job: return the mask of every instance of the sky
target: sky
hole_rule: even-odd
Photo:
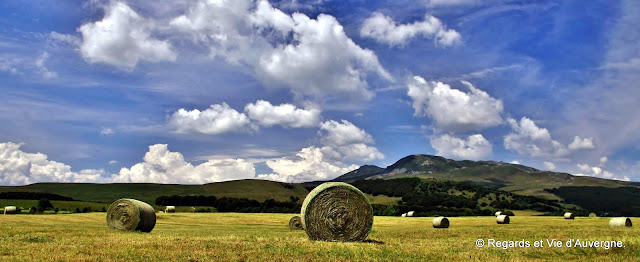
[[[0,7],[0,185],[22,185],[40,182],[137,182],[199,184],[240,179],[263,179],[286,182],[328,180],[367,164],[385,167],[410,154],[440,155],[451,159],[489,160],[520,164],[543,170],[640,182],[640,1],[512,1],[508,0],[336,1],[250,1],[246,0],[146,1],[137,0],[41,1],[1,1]]]

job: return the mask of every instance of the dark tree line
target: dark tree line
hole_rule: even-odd
[[[621,187],[615,188],[601,187],[575,186],[569,187],[564,186],[555,189],[545,190],[564,198],[566,203],[578,205],[591,212],[595,212],[599,216],[640,216],[640,188],[632,187]],[[587,215],[585,214],[576,214],[579,215]]]
[[[0,192],[0,199],[22,199],[35,200],[46,199],[50,200],[73,201],[77,201],[70,197],[63,196],[55,194],[50,193],[32,192]]]
[[[187,196],[174,195],[170,196],[161,196],[156,199],[155,204],[162,206],[205,206],[214,207],[219,212],[259,213],[299,213],[302,205],[297,203],[300,198],[291,196],[289,201],[277,201],[273,199],[268,199],[262,202],[245,198],[231,198],[227,197],[217,198],[214,196]]]
[[[493,215],[493,210],[502,210],[513,209],[517,210],[530,209],[548,213],[559,212],[561,208],[557,201],[547,200],[529,196],[523,196],[499,190],[495,190],[485,187],[471,184],[452,181],[424,180],[415,177],[386,180],[361,180],[351,183],[362,191],[374,195],[385,195],[393,197],[403,197],[396,205],[387,206],[383,205],[374,205],[374,215],[399,215],[413,210],[420,216],[426,216],[443,215],[448,216]],[[491,202],[478,205],[478,200],[485,197]],[[461,195],[450,194],[451,189],[461,193]],[[494,209],[482,208],[489,205]],[[495,199],[488,195],[494,193]]]

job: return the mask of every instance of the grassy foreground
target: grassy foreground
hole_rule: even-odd
[[[107,229],[104,212],[80,214],[48,215],[0,215],[0,261],[23,261],[27,260],[54,261],[64,260],[81,261],[139,261],[203,261],[212,260],[235,261],[315,261],[319,260],[406,261],[442,260],[446,261],[471,260],[499,261],[508,260],[582,260],[627,261],[640,257],[640,219],[631,219],[636,225],[630,228],[609,228],[607,218],[577,218],[573,220],[565,220],[559,217],[542,217],[514,216],[510,225],[496,225],[494,217],[450,217],[451,227],[447,229],[433,229],[430,218],[375,217],[373,228],[366,243],[331,243],[310,241],[303,231],[290,231],[287,226],[291,214],[190,213],[158,214],[156,227],[151,233],[121,232]],[[610,240],[623,241],[624,248],[568,247],[563,246],[570,239],[606,241]],[[501,241],[529,241],[532,247],[516,247],[505,249],[494,247],[476,247],[476,241],[479,237],[487,243],[489,238]],[[563,247],[548,247],[546,239],[562,240]],[[534,247],[534,241],[544,241],[544,247]]]

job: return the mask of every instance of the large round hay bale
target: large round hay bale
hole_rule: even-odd
[[[19,213],[19,211],[17,207],[15,206],[5,206],[4,208],[4,212],[5,216],[7,214],[15,214]]]
[[[591,213],[587,216],[590,217],[597,217],[597,214],[593,213]]]
[[[308,194],[303,203],[301,213],[302,225],[310,239],[314,240],[347,242],[354,241],[362,241],[366,238],[370,231],[373,223],[373,210],[368,199],[361,191],[349,184],[338,182],[329,182],[320,185],[314,189]]]
[[[500,215],[496,217],[496,220],[498,224],[508,224],[510,223],[510,219],[508,215]]]
[[[502,211],[499,211],[495,212],[495,215],[496,217],[502,215]]]
[[[166,206],[165,209],[165,213],[175,213],[176,209],[175,206]]]
[[[631,227],[632,225],[632,223],[630,219],[626,217],[619,217],[615,218],[611,218],[609,222],[609,225],[613,227],[616,226],[620,226]]]
[[[303,229],[302,222],[300,216],[293,216],[289,221],[289,228],[292,230],[301,230]]]
[[[448,228],[449,226],[449,220],[445,217],[441,217],[443,216],[434,218],[432,223],[434,228]]]
[[[574,219],[575,217],[573,213],[567,212],[564,214],[564,219]]]
[[[108,226],[113,229],[125,231],[135,231],[150,232],[154,228],[156,221],[155,211],[152,206],[144,202],[133,199],[120,199],[112,203],[107,212],[107,216],[106,218]]]
[[[409,217],[413,217],[415,212],[414,211],[410,211],[406,213],[408,214],[405,216]]]

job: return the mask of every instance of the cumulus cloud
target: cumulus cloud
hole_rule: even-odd
[[[6,143],[0,143],[0,184],[5,185],[22,185],[40,182],[103,182],[101,176],[106,172],[101,169],[89,169],[78,172],[71,171],[71,166],[48,159],[47,155],[40,153],[28,153],[20,150],[21,144],[8,142]]]
[[[553,140],[549,132],[546,128],[540,128],[530,119],[523,116],[519,122],[511,118],[507,120],[513,131],[504,137],[504,145],[506,149],[515,151],[521,155],[533,157],[542,157],[546,158],[555,157],[564,157],[575,151],[593,148],[592,138],[587,138],[583,139],[576,135],[573,141],[568,147],[560,142]]]
[[[287,182],[300,182],[331,179],[360,167],[358,165],[345,163],[349,161],[361,162],[371,161],[384,158],[383,154],[379,152],[377,148],[371,145],[375,142],[371,135],[348,121],[344,120],[340,122],[331,120],[322,123],[319,131],[321,146],[311,146],[302,149],[293,156],[289,156],[278,159],[267,161],[266,165],[272,169],[275,173],[267,174],[259,174],[258,178]]]
[[[254,104],[249,104],[245,106],[245,111],[249,118],[254,121],[259,125],[269,127],[275,125],[280,125],[284,127],[298,128],[303,127],[313,127],[318,125],[320,121],[320,110],[316,108],[301,109],[291,104],[283,104],[276,106],[272,105],[269,101],[259,100]]]
[[[604,156],[600,158],[600,165],[601,167],[605,165],[607,163],[608,159],[606,156]]]
[[[193,132],[212,135],[235,131],[247,130],[250,123],[248,118],[244,113],[240,113],[234,109],[230,108],[225,102],[221,104],[215,104],[202,111],[196,109],[189,111],[182,108],[172,114],[168,122],[169,126],[179,133],[186,133]]]
[[[114,134],[114,133],[113,129],[109,128],[105,128],[103,127],[100,132],[100,135],[109,135]]]
[[[469,136],[465,139],[459,138],[445,134],[436,137],[432,137],[430,141],[432,147],[436,150],[438,155],[455,158],[474,160],[481,160],[490,157],[492,153],[492,144],[480,134],[476,134]]]
[[[162,183],[201,184],[231,180],[255,178],[255,169],[252,163],[247,162],[242,159],[219,159],[211,160],[195,166],[185,161],[183,155],[178,152],[170,152],[166,144],[157,144],[149,146],[149,150],[145,155],[142,162],[134,165],[130,168],[122,168],[118,174],[112,177],[112,182],[137,183]]]
[[[385,43],[391,46],[399,45],[401,46],[405,44],[411,39],[419,35],[428,38],[432,38],[436,45],[445,46],[449,46],[457,44],[461,42],[461,35],[456,31],[452,29],[447,29],[445,25],[436,17],[426,14],[423,21],[419,21],[409,24],[402,24],[398,25],[392,18],[384,15],[381,13],[377,12],[365,20],[361,28],[360,33],[361,37],[367,37],[372,38],[379,42]]]
[[[516,160],[514,160],[509,163],[514,164],[518,164],[519,166],[520,162]]]
[[[207,45],[213,56],[220,57],[233,64],[241,64],[250,66],[261,81],[273,87],[287,87],[298,96],[324,97],[334,95],[356,99],[369,99],[374,95],[368,88],[366,79],[369,74],[376,74],[385,79],[392,80],[391,76],[380,64],[376,56],[372,51],[364,49],[354,43],[345,33],[342,26],[333,16],[322,14],[313,19],[301,13],[287,14],[271,6],[268,1],[259,1],[253,6],[250,1],[199,1],[191,6],[187,13],[171,20],[172,27],[189,34],[195,42]]]
[[[130,70],[141,60],[153,62],[164,61],[175,61],[176,55],[171,48],[171,44],[167,41],[158,40],[151,35],[156,26],[154,20],[143,18],[126,4],[118,1],[114,1],[104,8],[105,14],[102,20],[94,22],[87,23],[79,27],[78,30],[82,35],[82,40],[79,47],[80,53],[85,60],[90,63],[95,63],[99,62]]]
[[[415,76],[407,83],[408,91],[408,96],[413,100],[414,116],[426,116],[432,118],[437,127],[446,130],[456,132],[478,130],[497,125],[503,121],[500,115],[503,110],[503,104],[501,100],[493,98],[483,91],[474,87],[471,83],[464,81],[461,82],[468,87],[471,92],[463,92],[456,89],[452,89],[449,85],[439,82],[431,81],[427,82],[421,77]]]
[[[574,175],[579,176],[590,176],[602,178],[607,179],[619,180],[624,181],[630,181],[630,178],[627,176],[617,176],[617,175],[613,173],[596,166],[591,166],[587,164],[577,164],[578,172],[575,172]]]
[[[547,168],[549,170],[554,170],[556,169],[556,165],[553,162],[545,161],[543,163],[546,169]]]

